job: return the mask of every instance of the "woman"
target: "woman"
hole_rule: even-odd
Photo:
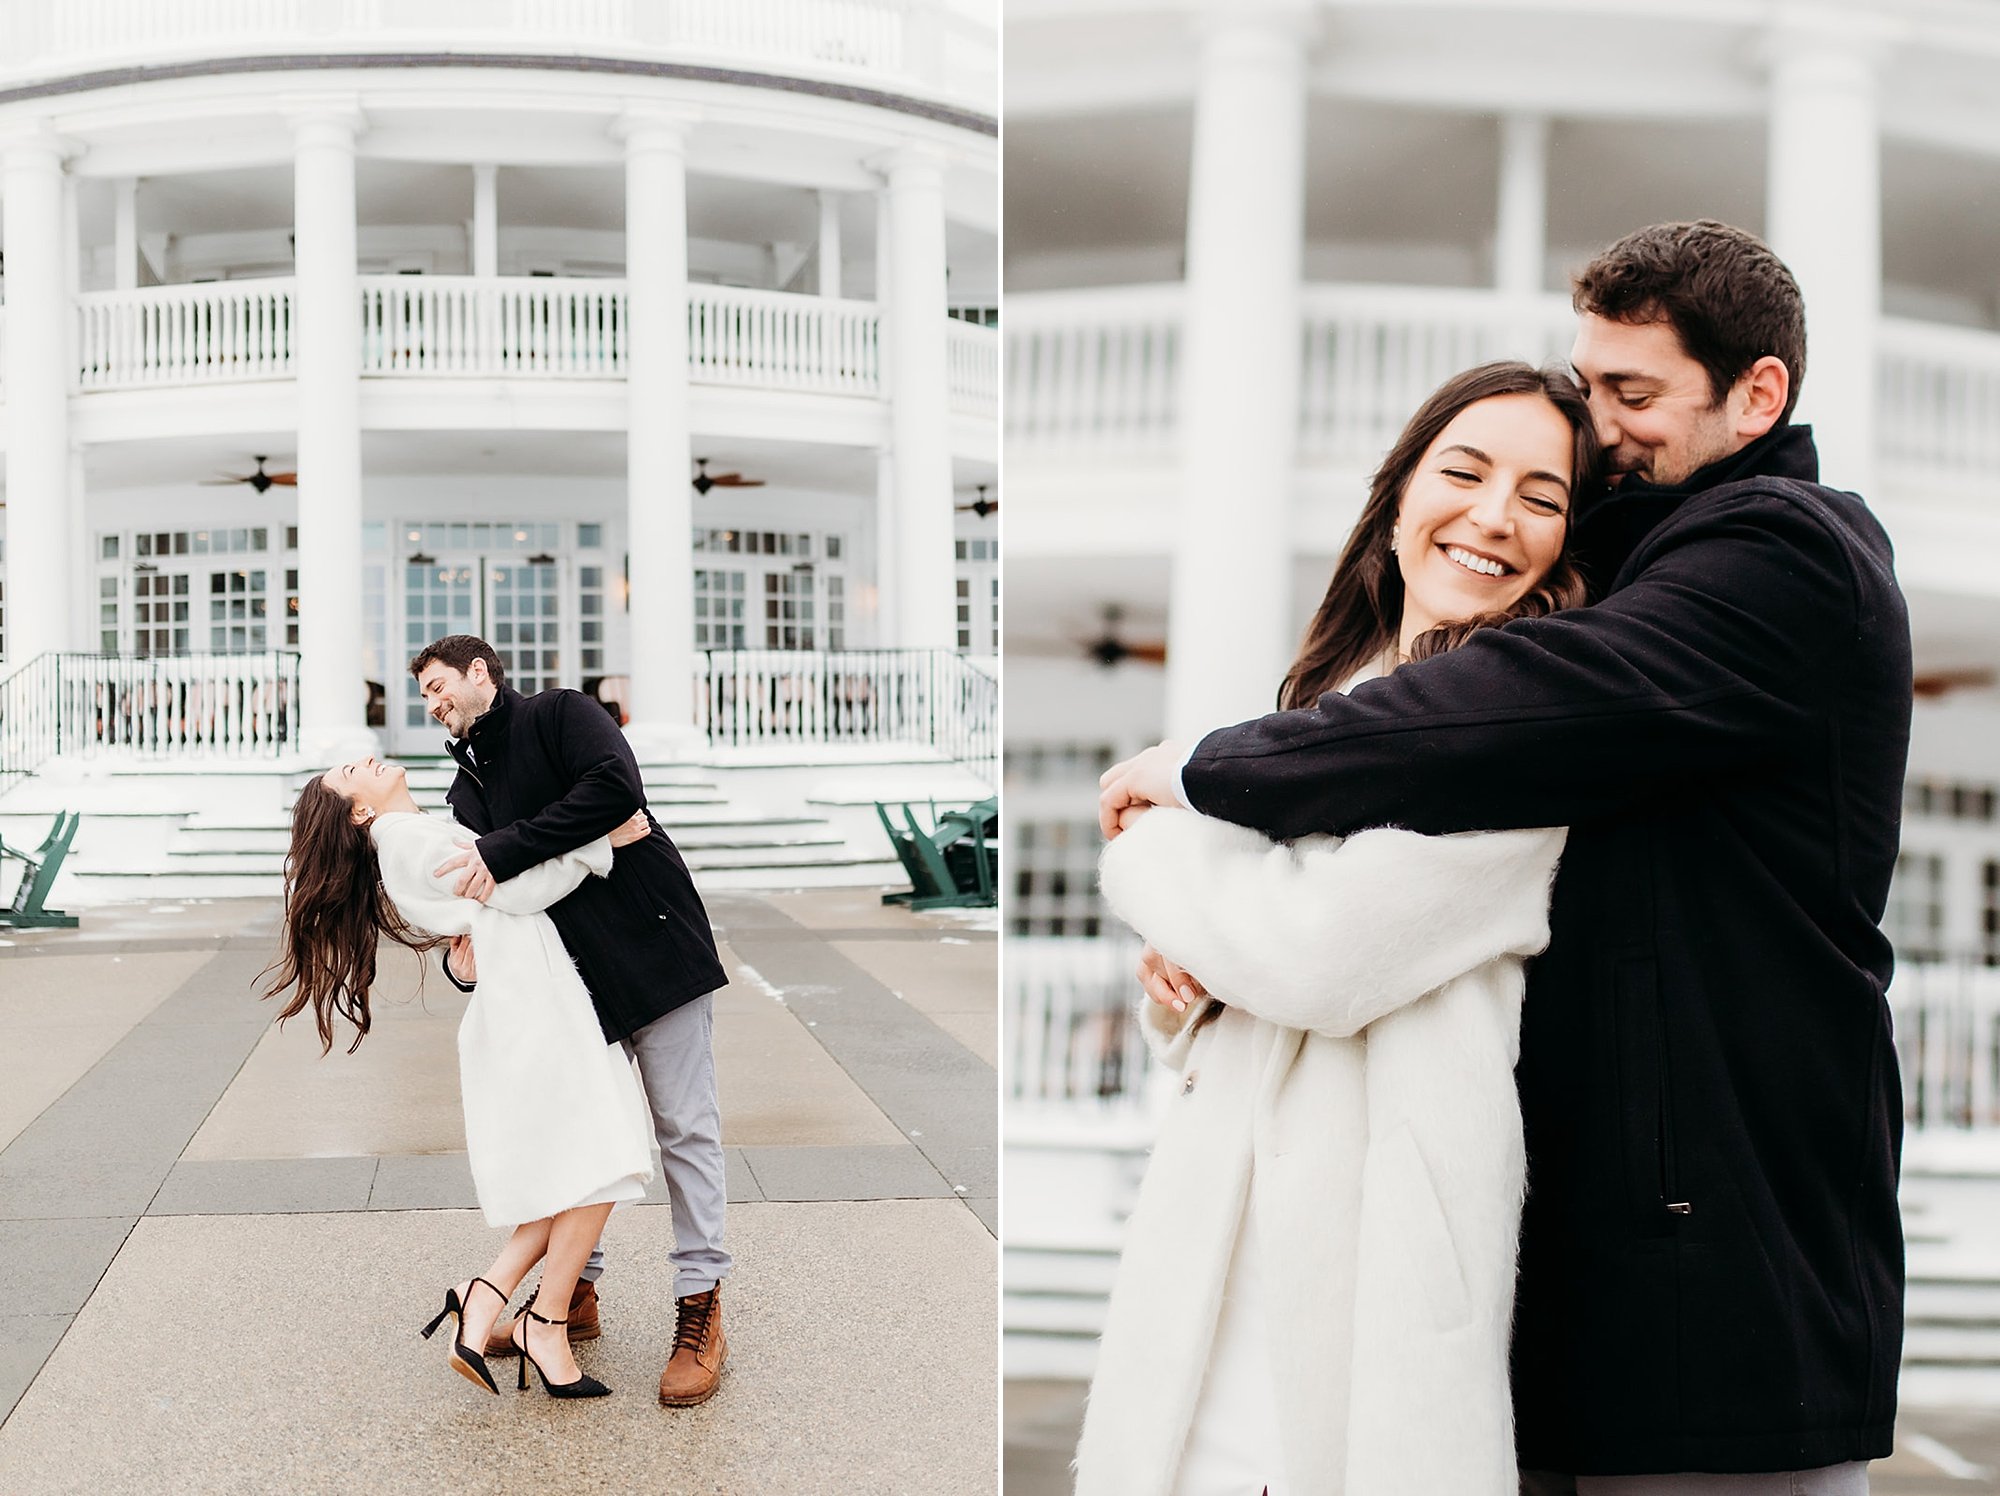
[[[1524,1163],[1513,1081],[1524,959],[1546,945],[1548,893],[1565,833],[1553,829],[1428,838],[1390,828],[1276,847],[1256,833],[1180,810],[1149,812],[1105,850],[1101,881],[1111,906],[1148,939],[1140,1020],[1156,1055],[1183,1075],[1128,1229],[1078,1455],[1078,1492],[1143,1496],[1276,1495],[1512,1496],[1516,1489],[1506,1360]],[[1474,629],[1582,603],[1583,583],[1565,554],[1571,507],[1594,479],[1599,458],[1585,402],[1566,377],[1507,362],[1456,375],[1423,404],[1386,458],[1279,697],[1292,708],[1458,643]]]
[[[641,1198],[651,1177],[649,1121],[638,1083],[620,1048],[606,1045],[581,978],[544,910],[592,875],[609,874],[613,847],[638,841],[649,829],[643,809],[609,836],[498,885],[485,904],[454,894],[458,873],[435,871],[470,839],[447,822],[421,813],[401,767],[367,758],[337,767],[305,785],[295,806],[281,960],[267,998],[297,984],[280,1022],[311,1006],[324,1048],[330,1050],[336,1014],[354,1023],[354,1050],[368,1031],[378,937],[424,952],[455,936],[468,936],[481,979],[458,1032],[468,1157],[487,1222],[514,1228],[486,1272],[446,1291],[443,1309],[422,1332],[427,1339],[448,1314],[458,1318],[450,1363],[462,1376],[498,1393],[479,1348],[529,1268],[541,1261],[541,1280],[513,1335],[524,1356],[519,1385],[531,1360],[552,1397],[601,1397],[610,1389],[577,1370],[562,1317],[537,1312],[539,1302],[563,1311],[615,1201]]]

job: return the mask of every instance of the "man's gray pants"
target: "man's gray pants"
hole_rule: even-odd
[[[675,1298],[704,1292],[729,1274],[733,1261],[723,1246],[726,1188],[712,1038],[714,997],[712,992],[685,1004],[632,1034],[622,1045],[636,1061],[653,1118],[672,1215],[675,1246],[672,1256]],[[594,1249],[580,1277],[595,1283],[604,1269],[602,1245]]]

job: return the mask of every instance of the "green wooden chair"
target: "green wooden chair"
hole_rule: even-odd
[[[78,812],[60,812],[42,845],[32,853],[0,844],[0,857],[10,857],[25,863],[20,882],[10,907],[0,911],[0,925],[18,928],[73,928],[79,925],[78,917],[46,908],[46,899],[70,847],[81,819]]]
[[[990,906],[997,903],[997,798],[939,816],[933,804],[930,830],[923,829],[911,805],[877,803],[878,815],[912,885],[910,891],[884,894],[883,903],[904,903],[913,909]],[[899,810],[901,825],[890,812]]]

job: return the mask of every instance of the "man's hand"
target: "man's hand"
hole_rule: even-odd
[[[1166,958],[1152,946],[1146,945],[1142,951],[1137,971],[1142,986],[1150,999],[1177,1012],[1183,1012],[1198,999],[1209,995],[1204,986],[1186,970]]]
[[[472,898],[484,904],[496,887],[496,881],[486,866],[476,846],[464,849],[434,869],[434,877],[463,867],[465,871],[455,886],[457,896]]]
[[[629,819],[609,833],[610,844],[615,849],[627,846],[645,839],[650,835],[651,824],[646,811],[642,808]]]
[[[468,933],[452,937],[445,958],[448,973],[456,977],[458,981],[469,986],[476,984],[476,964],[471,937]]]
[[[1100,829],[1107,840],[1114,838],[1131,823],[1121,818],[1134,806],[1180,806],[1175,787],[1181,762],[1186,756],[1185,746],[1167,740],[1107,770],[1100,778]]]

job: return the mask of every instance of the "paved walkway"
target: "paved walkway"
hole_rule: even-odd
[[[1904,1408],[1899,1419],[1895,1453],[1870,1465],[1870,1496],[1985,1496],[2000,1492],[2000,1412],[1992,1408]],[[1082,1421],[1085,1387],[1080,1381],[1008,1380],[1005,1384],[1004,1492],[1009,1496],[1068,1496],[1074,1486],[1069,1467]]]
[[[252,986],[273,951],[278,909],[265,899],[92,910],[80,931],[0,932],[0,1478],[5,1493],[510,1492],[537,1488],[661,1493],[992,1492],[996,1449],[996,945],[989,919],[883,908],[874,889],[825,890],[708,896],[732,980],[718,1000],[716,1035],[737,1272],[722,1296],[732,1355],[718,1397],[697,1410],[661,1410],[653,1391],[672,1330],[670,1214],[661,1200],[619,1209],[607,1230],[603,1339],[579,1349],[581,1366],[616,1389],[603,1403],[566,1404],[504,1386],[497,1401],[447,1370],[442,1342],[417,1339],[445,1286],[483,1266],[500,1240],[475,1211],[457,1097],[455,1030],[466,999],[399,948],[386,947],[375,1031],[356,1054],[321,1057],[308,1016],[278,1032]]]

